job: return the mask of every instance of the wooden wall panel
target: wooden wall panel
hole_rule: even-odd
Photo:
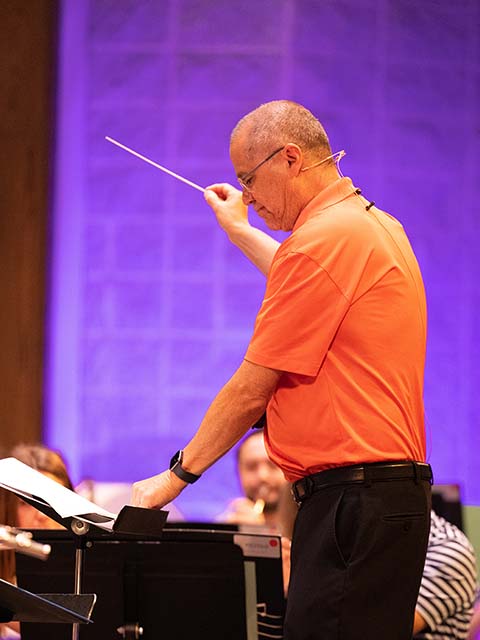
[[[0,80],[2,89],[0,95],[0,388],[0,445],[8,447],[20,441],[32,441],[41,439],[42,413],[42,392],[44,360],[46,268],[48,209],[52,127],[53,122],[55,49],[57,15],[55,0],[3,0],[0,4]]]

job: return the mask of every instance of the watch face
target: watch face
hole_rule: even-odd
[[[179,450],[172,458],[170,462],[170,470],[179,478],[185,482],[190,484],[196,482],[201,476],[194,474],[187,471],[182,468],[183,454],[183,450]]]
[[[178,450],[171,459],[169,469],[170,467],[170,471],[177,463],[181,463],[182,455],[182,450]]]

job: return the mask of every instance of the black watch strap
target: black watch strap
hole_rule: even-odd
[[[191,473],[187,471],[182,467],[183,455],[183,450],[180,450],[175,453],[170,462],[170,471],[183,481],[192,484],[198,480],[202,476]]]

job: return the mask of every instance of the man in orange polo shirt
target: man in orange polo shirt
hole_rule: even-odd
[[[172,458],[170,470],[135,484],[133,502],[144,507],[160,506],[174,499],[182,489],[224,454],[267,409],[266,445],[270,458],[282,468],[300,505],[292,545],[292,571],[284,634],[288,640],[381,638],[403,640],[411,637],[415,604],[422,574],[429,529],[431,469],[426,465],[422,394],[426,331],[425,295],[419,267],[400,223],[368,202],[347,178],[340,177],[325,131],[317,119],[301,105],[286,101],[276,101],[259,107],[241,120],[232,133],[230,153],[243,192],[223,183],[211,186],[204,195],[229,237],[267,277],[266,292],[244,361],[213,401],[192,441]],[[293,232],[282,244],[249,225],[246,206],[251,205],[271,228]]]

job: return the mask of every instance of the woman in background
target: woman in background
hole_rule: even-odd
[[[42,445],[30,445],[22,444],[16,446],[7,456],[15,458],[46,476],[54,480],[72,491],[73,487],[69,477],[65,461],[59,453]],[[0,525],[29,529],[62,529],[62,526],[19,498],[10,491],[0,488]],[[15,553],[13,550],[2,549],[0,553],[0,578],[16,585]],[[20,626],[18,621],[6,624],[0,624],[0,640],[19,638]]]
[[[73,491],[73,486],[67,471],[66,463],[60,453],[41,445],[33,445],[19,444],[11,451],[10,456],[15,458],[39,472],[69,489]],[[18,504],[16,520],[16,526],[28,529],[62,529],[62,526],[30,505],[19,499]]]

